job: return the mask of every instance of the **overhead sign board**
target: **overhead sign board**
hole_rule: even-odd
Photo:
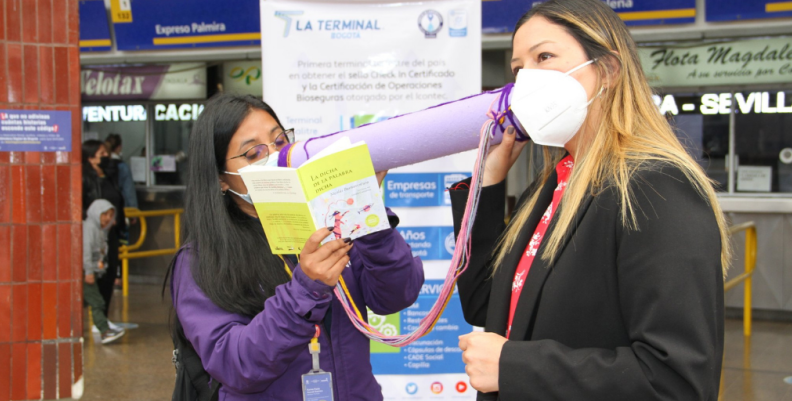
[[[80,22],[79,31],[79,43],[81,52],[107,51],[111,50],[112,43],[104,0],[81,0],[79,3],[79,18]]]
[[[757,19],[777,18],[792,17],[792,1],[745,0],[706,0],[706,20],[710,22],[715,22]]]
[[[675,87],[750,84],[760,84],[790,82],[792,78],[792,38],[771,38],[746,40],[730,42],[716,42],[690,47],[640,47],[639,53],[644,71],[651,85],[657,87]]]
[[[691,23],[695,22],[696,8],[696,0],[666,0],[662,1],[650,0],[602,0],[613,9],[628,26],[679,24]],[[541,4],[546,0],[539,1],[517,0],[483,0],[482,5],[482,27],[484,33],[507,33],[512,32],[520,17],[534,6]]]
[[[85,68],[81,71],[81,96],[83,101],[132,100],[157,99],[202,99],[206,97],[206,66],[202,63],[178,63],[176,64],[152,65],[133,67],[104,67],[100,66]]]
[[[209,0],[169,0],[166,4],[159,0],[113,0],[112,4],[119,3],[116,10],[111,8],[118,50],[150,50],[180,48],[238,46],[247,45],[259,45],[261,36],[259,14],[259,0],[225,0],[221,2]]]

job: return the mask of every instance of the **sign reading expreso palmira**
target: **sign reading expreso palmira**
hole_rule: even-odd
[[[676,47],[642,47],[639,51],[644,70],[651,85],[657,87],[670,87],[726,85],[761,84],[787,82],[792,81],[792,38],[774,38],[737,41],[733,42],[719,42],[684,48]]]

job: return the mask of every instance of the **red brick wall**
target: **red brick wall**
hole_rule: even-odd
[[[0,0],[0,109],[65,110],[72,112],[72,152],[0,152],[0,401],[70,398],[72,384],[82,377],[82,314],[81,259],[82,255],[80,142],[81,132],[78,0]]]

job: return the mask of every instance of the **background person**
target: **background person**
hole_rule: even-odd
[[[119,254],[119,230],[125,230],[124,200],[118,184],[115,164],[111,162],[108,152],[103,143],[97,140],[86,140],[82,146],[82,180],[83,220],[87,217],[86,213],[89,206],[97,199],[105,199],[115,207],[115,225],[110,228],[108,235],[107,272],[97,282],[98,288],[105,302],[104,313],[109,316],[109,308],[113,293],[115,280],[120,277]]]
[[[536,142],[563,148],[545,148],[547,165],[537,182],[524,193],[508,226],[504,224],[505,187],[503,180],[525,144],[515,145],[513,130],[490,155],[485,168],[480,204],[472,234],[471,265],[457,283],[466,321],[487,330],[459,337],[471,385],[480,391],[478,400],[717,400],[723,349],[723,277],[730,257],[727,228],[711,183],[695,160],[685,152],[668,123],[655,107],[633,41],[623,22],[607,4],[598,0],[551,0],[533,8],[518,22],[513,39],[512,69],[536,91],[527,101],[539,102],[560,92],[559,100],[570,106],[555,120],[542,114],[548,109],[530,108],[536,118],[551,121],[527,133]],[[450,191],[457,231],[464,210],[467,190]],[[577,110],[588,111],[585,117],[573,122]]]
[[[340,238],[319,247],[319,242],[331,234],[332,227],[319,229],[306,243],[298,263],[287,262],[272,254],[266,237],[238,170],[255,162],[264,163],[291,140],[291,130],[285,131],[271,107],[253,96],[218,95],[210,100],[196,122],[190,137],[185,212],[185,245],[174,260],[171,288],[175,311],[186,338],[198,354],[206,371],[221,384],[220,399],[250,400],[269,399],[302,400],[301,376],[312,369],[308,345],[319,329],[320,363],[323,370],[333,373],[335,400],[382,400],[381,388],[374,378],[370,361],[368,338],[356,330],[333,293],[336,282],[343,276],[352,298],[364,315],[367,308],[380,315],[394,313],[411,305],[418,297],[424,278],[421,260],[412,256],[410,248],[396,230],[388,229],[356,239],[353,244]],[[388,212],[392,228],[399,222],[396,216]]]
[[[105,311],[105,303],[97,285],[97,278],[103,276],[106,272],[106,262],[108,251],[107,234],[114,224],[115,216],[115,208],[111,203],[103,199],[96,199],[89,207],[87,211],[87,217],[83,222],[83,266],[84,272],[83,295],[85,302],[91,307],[93,323],[101,335],[101,344],[106,344],[116,340],[125,334],[124,329],[110,328]]]
[[[130,168],[122,159],[122,143],[121,136],[116,133],[112,133],[107,136],[104,143],[110,154],[111,161],[117,165],[119,186],[125,203],[125,207],[134,208],[138,208],[138,204],[135,187]]]

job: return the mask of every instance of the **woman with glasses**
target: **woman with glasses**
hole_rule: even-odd
[[[308,345],[316,335],[321,348],[319,363],[322,370],[332,373],[333,400],[382,400],[381,390],[372,373],[369,357],[369,340],[354,328],[332,290],[342,275],[351,296],[364,315],[367,309],[379,315],[391,314],[409,306],[416,300],[423,282],[423,269],[420,259],[412,257],[411,250],[396,230],[390,229],[356,239],[337,239],[320,247],[319,242],[331,234],[333,227],[319,229],[308,240],[299,258],[282,258],[272,254],[254,206],[238,170],[252,164],[274,164],[280,149],[294,140],[292,129],[284,129],[273,110],[256,97],[223,94],[210,99],[191,133],[185,211],[185,244],[172,263],[171,293],[178,322],[175,335],[193,347],[212,383],[220,383],[219,397],[225,400],[295,400],[303,398],[302,376],[312,370],[312,358]],[[392,228],[398,223],[398,218],[388,210]]]

